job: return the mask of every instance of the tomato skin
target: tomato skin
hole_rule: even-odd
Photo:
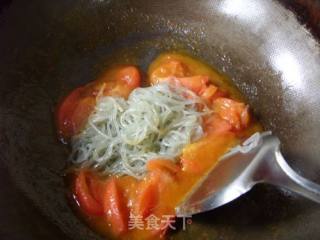
[[[79,204],[81,210],[82,210],[88,215],[100,216],[104,214],[104,212],[102,206],[96,198],[97,198],[97,196],[93,196],[92,189],[90,189],[88,182],[89,181],[93,180],[91,175],[87,172],[83,170],[79,172],[79,173],[76,177],[74,185],[74,194],[76,199]],[[93,183],[89,184],[92,186]]]
[[[107,222],[111,225],[111,229],[114,235],[118,236],[125,233],[128,229],[128,225],[129,213],[124,196],[121,190],[118,185],[117,181],[115,177],[111,177],[108,181],[103,198],[103,210],[107,217]]]

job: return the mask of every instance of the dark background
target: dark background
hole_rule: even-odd
[[[320,39],[320,0],[277,0],[289,9],[296,13],[297,17],[301,23],[306,24],[307,26],[313,34],[315,36],[319,39]],[[5,8],[9,7],[12,0],[0,0],[0,14]]]

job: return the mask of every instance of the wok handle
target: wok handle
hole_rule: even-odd
[[[270,147],[264,154],[264,160],[260,162],[259,167],[259,177],[262,182],[264,182],[283,187],[316,202],[320,204],[320,185],[313,182],[301,176],[292,169],[288,164],[284,158],[280,151],[280,141],[274,141],[274,144],[269,145]]]

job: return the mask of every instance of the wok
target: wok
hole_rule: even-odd
[[[319,45],[316,39],[299,20],[308,20],[308,26],[315,25],[313,33],[317,34],[319,18],[316,12],[319,1],[281,1],[287,6],[295,7],[302,17],[297,19],[294,13],[276,1],[262,0],[175,0],[132,1],[100,0],[61,0],[55,1],[44,0],[18,1],[7,1],[0,14],[0,207],[0,239],[101,239],[76,217],[68,205],[63,175],[68,150],[56,140],[53,113],[57,102],[72,89],[93,79],[108,65],[116,63],[133,63],[145,70],[149,62],[161,52],[176,49],[192,54],[215,66],[232,80],[243,93],[266,128],[279,136],[283,144],[282,150],[292,167],[304,176],[320,183],[320,56]],[[223,239],[227,240],[272,239],[320,239],[320,206],[300,197],[275,187],[261,185],[256,187],[248,194],[225,206],[205,214],[194,216],[185,231],[177,230],[170,234],[171,239]],[[305,9],[314,11],[310,17]]]

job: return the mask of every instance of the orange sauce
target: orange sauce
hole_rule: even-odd
[[[112,236],[118,239],[154,239],[161,238],[170,227],[165,227],[164,217],[172,216],[171,220],[174,221],[175,209],[201,177],[216,164],[218,159],[231,148],[255,132],[263,130],[261,126],[250,114],[249,120],[241,115],[242,127],[237,129],[233,127],[227,122],[228,118],[224,119],[217,117],[218,121],[213,122],[216,124],[223,124],[226,126],[220,131],[215,131],[207,130],[204,137],[196,142],[188,145],[184,148],[179,161],[175,166],[167,165],[160,160],[153,160],[154,162],[147,166],[149,171],[144,179],[138,180],[129,176],[115,177],[116,185],[119,192],[115,195],[124,200],[126,211],[120,210],[126,214],[128,228],[124,231],[114,233],[114,229],[118,227],[113,223],[120,223],[124,218],[115,220],[114,216],[109,216],[110,212],[97,216],[89,214],[83,207],[75,191],[75,185],[78,174],[78,170],[74,171],[71,183],[71,190],[75,195],[77,208],[87,223],[95,230],[99,233],[105,236]],[[227,78],[221,75],[211,67],[194,58],[184,54],[174,53],[167,53],[161,55],[151,63],[148,72],[148,80],[152,82],[152,77],[166,77],[166,75],[176,75],[176,77],[187,78],[194,76],[205,76],[209,79],[210,83],[206,83],[206,88],[212,84],[219,90],[223,97],[240,102],[244,101],[243,97]],[[102,196],[103,200],[93,197],[91,201],[103,202],[112,195],[106,195],[102,189],[107,188],[109,182],[111,177],[100,176],[99,173],[93,173],[98,180],[93,180],[99,182],[100,196]],[[143,229],[134,228],[130,230],[130,214],[136,217],[140,214],[146,216],[141,216],[141,220],[143,225]],[[91,89],[96,89],[97,86],[103,82],[107,82],[111,79],[116,79],[114,71],[113,74],[105,74],[103,78],[89,85]],[[147,220],[152,214],[158,221],[159,229],[152,229]],[[86,194],[97,195],[89,191],[90,185],[86,181]],[[126,97],[131,89],[121,87],[125,89],[123,95]],[[109,94],[116,85],[111,85],[107,94]],[[245,105],[239,102],[240,109],[243,110]],[[214,99],[211,103],[214,109]],[[111,209],[111,215],[116,213]],[[233,109],[236,115],[238,110]],[[120,191],[122,195],[117,195]]]

